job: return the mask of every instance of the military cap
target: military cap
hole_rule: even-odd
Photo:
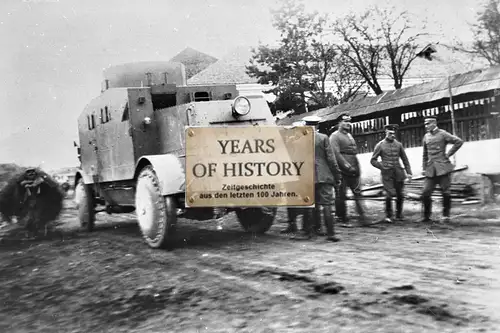
[[[302,119],[305,123],[307,125],[315,125],[319,124],[319,123],[322,119],[320,117],[313,115],[314,116],[309,116],[305,117]]]
[[[337,123],[341,122],[342,121],[351,121],[352,119],[350,115],[346,113],[344,113],[340,115],[339,116],[337,119]]]
[[[396,131],[399,129],[399,125],[395,124],[388,124],[384,126],[384,128],[385,130]]]
[[[25,176],[30,177],[35,177],[37,175],[37,171],[36,168],[27,168],[25,171]]]
[[[431,116],[425,116],[424,118],[424,122],[430,120],[437,121],[437,116],[429,115]]]

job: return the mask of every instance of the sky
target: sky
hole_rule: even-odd
[[[78,166],[73,140],[78,142],[77,118],[88,102],[100,94],[103,68],[128,62],[168,60],[188,46],[218,58],[238,46],[255,46],[259,43],[274,43],[279,36],[271,24],[270,8],[276,7],[276,0],[85,0],[1,0],[0,5],[0,96],[0,163],[12,163],[49,169]],[[385,4],[393,4],[414,14],[417,20],[427,20],[429,29],[447,39],[472,40],[469,23],[473,23],[482,0],[387,0]],[[358,12],[375,3],[384,4],[379,0],[307,0],[306,7],[339,17],[351,11]]]

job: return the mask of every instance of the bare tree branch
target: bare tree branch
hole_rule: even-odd
[[[416,56],[419,47],[418,40],[428,34],[416,30],[411,23],[406,11],[398,12],[393,8],[380,9],[376,6],[369,9],[360,15],[350,14],[334,22],[332,27],[335,33],[346,43],[338,47],[342,53],[359,72],[373,92],[378,95],[383,92],[378,81],[383,75],[387,75],[393,79],[395,89],[402,88],[404,78]]]
[[[322,107],[337,104],[345,100],[345,95],[350,99],[351,95],[344,91],[350,91],[352,85],[349,83],[352,76],[356,78],[356,88],[365,82],[355,74],[337,71],[346,60],[339,51],[336,45],[322,41],[327,22],[327,15],[321,15],[316,12],[306,13],[302,0],[280,0],[282,6],[273,13],[273,25],[280,33],[281,38],[277,47],[273,48],[262,45],[255,49],[249,63],[246,68],[249,75],[257,78],[259,83],[263,84],[272,83],[274,87],[272,91],[278,96],[278,102],[284,107],[300,108],[297,113],[304,112],[306,104]],[[345,85],[340,91],[330,91],[326,82],[340,75],[351,75],[341,79]]]

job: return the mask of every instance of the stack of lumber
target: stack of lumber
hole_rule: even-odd
[[[456,203],[468,204],[479,203],[481,202],[479,195],[470,184],[458,182],[453,182],[451,185],[451,191],[452,201]],[[420,201],[424,183],[425,176],[419,176],[421,177],[416,177],[410,182],[406,182],[405,187],[405,196],[407,199]],[[371,200],[381,201],[385,200],[385,197],[382,184],[378,184],[361,189],[361,193],[364,199]],[[442,197],[439,185],[437,185],[432,194],[433,200],[440,200]],[[469,167],[465,166],[456,169],[452,172],[456,172],[465,170]],[[351,195],[348,199],[354,199]]]
[[[480,201],[480,197],[474,192],[476,192],[472,186],[468,184],[456,182],[451,183],[451,193],[452,201],[455,202],[466,203]],[[420,197],[423,189],[424,181],[423,179],[419,180],[413,181],[405,185],[405,196],[410,199],[420,200]],[[435,200],[439,200],[442,198],[441,191],[439,185],[437,185],[432,194],[432,198]]]

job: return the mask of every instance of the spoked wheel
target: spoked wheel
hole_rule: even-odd
[[[141,231],[146,242],[151,248],[165,248],[168,244],[174,233],[177,220],[176,202],[174,198],[170,196],[162,196],[159,185],[159,181],[152,167],[148,166],[139,173],[137,184],[135,198],[136,215]]]
[[[78,212],[78,217],[81,227],[90,232],[94,229],[95,223],[95,199],[90,185],[84,184],[83,179],[79,179],[78,183],[75,189],[75,202],[77,206]]]
[[[274,221],[277,212],[277,208],[260,207],[258,208],[241,208],[236,210],[237,217],[241,225],[245,231],[253,233],[262,234],[268,231],[271,227]]]

